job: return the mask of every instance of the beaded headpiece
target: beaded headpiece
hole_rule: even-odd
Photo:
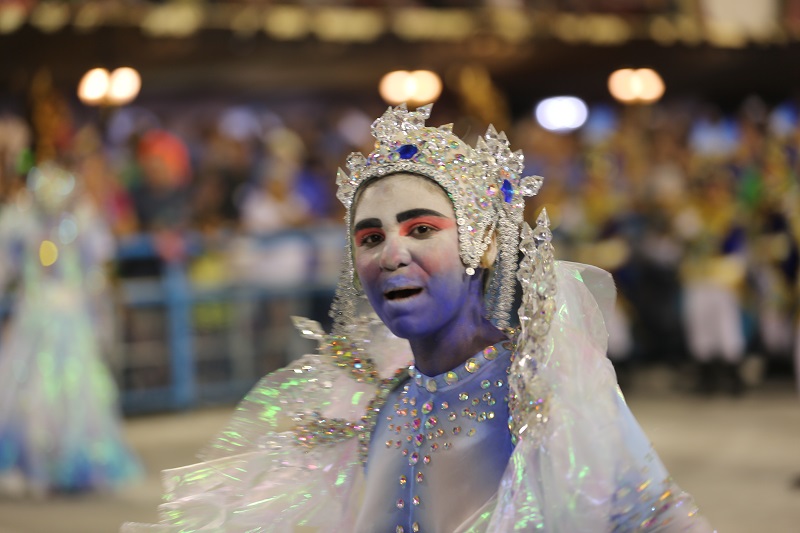
[[[521,226],[523,221],[524,197],[535,195],[541,187],[542,178],[538,176],[523,177],[523,155],[521,151],[511,152],[507,137],[492,126],[473,148],[452,132],[452,124],[437,128],[425,126],[425,120],[430,116],[431,104],[410,113],[404,104],[394,108],[390,107],[372,124],[371,131],[376,141],[374,150],[367,157],[358,152],[350,154],[346,164],[349,174],[340,168],[337,174],[338,197],[347,210],[348,235],[345,263],[332,309],[335,334],[345,334],[349,325],[355,323],[355,303],[359,294],[353,283],[352,238],[350,234],[351,210],[356,194],[365,183],[377,178],[401,172],[411,173],[427,177],[442,187],[452,201],[458,227],[460,256],[468,274],[474,274],[493,238],[497,237],[498,253],[487,295],[486,312],[500,327],[508,327],[514,293]]]

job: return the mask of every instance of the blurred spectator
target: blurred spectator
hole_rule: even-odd
[[[139,175],[130,192],[137,218],[139,232],[153,232],[156,248],[160,257],[167,262],[182,260],[186,254],[186,242],[183,234],[188,228],[190,220],[190,193],[189,184],[192,177],[188,151],[185,145],[178,137],[164,130],[152,130],[145,133],[138,142],[136,161]],[[154,264],[148,266],[143,271],[154,268]]]
[[[191,177],[191,171],[188,150],[182,141],[172,134],[163,130],[151,130],[143,135],[139,141],[136,157],[140,174],[138,182],[134,184],[131,193],[138,220],[139,230],[144,231],[155,231],[171,229],[185,229],[189,221],[189,184]]]
[[[243,132],[241,124],[245,117],[256,120],[241,109],[235,112],[228,112],[204,140],[205,144],[199,168],[192,209],[194,226],[207,230],[218,228],[236,228],[241,218],[241,210],[243,199],[253,180],[253,176],[258,162],[253,144],[260,132],[249,129]]]
[[[87,125],[77,131],[73,144],[73,157],[78,174],[82,177],[84,189],[89,198],[93,201],[99,212],[109,225],[112,232],[118,237],[130,235],[137,230],[137,220],[136,215],[131,197],[121,184],[104,153],[100,132],[92,125]]]
[[[299,137],[290,130],[280,129],[271,133],[267,139],[267,155],[266,166],[257,186],[248,191],[243,199],[242,212],[242,226],[245,231],[252,234],[262,234],[299,226],[307,222],[311,214],[311,205],[297,190],[296,185],[300,175],[301,163],[305,149]]]
[[[0,115],[0,202],[4,202],[12,198],[19,189],[24,186],[24,175],[31,161],[25,161],[31,159],[30,147],[31,139],[30,129],[22,118],[12,114]]]
[[[746,341],[742,323],[741,291],[745,280],[746,265],[744,231],[740,218],[741,214],[735,198],[731,176],[718,169],[712,169],[709,176],[700,178],[694,198],[678,214],[675,220],[676,231],[685,244],[687,252],[681,264],[681,276],[683,287],[683,315],[690,353],[699,365],[698,392],[711,393],[720,385],[732,394],[742,394],[744,386],[739,368],[745,354]]]
[[[766,356],[787,361],[793,348],[796,318],[800,307],[797,290],[800,265],[800,244],[793,233],[792,220],[800,203],[800,185],[791,167],[789,153],[782,145],[773,140],[765,146],[759,171],[755,176],[749,192],[750,220],[748,227],[751,246],[750,260],[753,279],[753,289],[756,296],[755,309],[757,314],[760,345]]]
[[[642,363],[680,364],[688,360],[688,326],[681,289],[704,277],[698,265],[717,262],[711,256],[734,243],[745,273],[732,292],[746,346],[731,361],[753,351],[785,365],[798,319],[798,265],[800,145],[797,106],[790,102],[771,108],[757,98],[749,98],[735,114],[705,103],[674,100],[648,106],[592,106],[588,124],[575,133],[552,133],[541,128],[528,113],[516,119],[514,137],[526,156],[527,172],[546,177],[545,186],[528,207],[525,218],[533,222],[543,206],[549,211],[559,257],[600,265],[614,273],[620,298],[616,326],[612,325],[611,355]],[[298,96],[267,111],[257,105],[232,107],[213,101],[172,107],[169,101],[123,109],[112,122],[129,123],[109,139],[113,145],[102,150],[96,130],[84,128],[77,134],[73,157],[85,176],[87,190],[119,236],[138,231],[153,235],[162,258],[155,267],[138,271],[156,274],[164,262],[186,257],[186,233],[200,231],[208,248],[203,254],[216,253],[213,279],[223,284],[233,271],[241,279],[267,286],[295,283],[312,275],[308,243],[320,236],[320,223],[340,224],[341,206],[333,199],[336,165],[352,150],[369,151],[362,145],[370,120],[352,110],[348,101],[333,103]],[[455,110],[438,107],[460,128],[483,129],[477,117],[467,121]],[[135,149],[128,155],[116,145],[130,138]],[[122,155],[109,164],[103,152]],[[132,272],[130,260],[119,270],[123,275]],[[716,182],[728,184],[715,193]],[[202,112],[192,113],[193,105],[202,106]]]

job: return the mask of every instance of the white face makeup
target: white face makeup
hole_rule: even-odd
[[[390,330],[400,337],[411,339],[428,335],[447,325],[453,326],[458,320],[476,284],[470,284],[459,255],[457,227],[452,203],[442,189],[430,180],[412,174],[397,174],[379,180],[367,186],[360,195],[354,213],[354,234],[355,267],[362,285],[373,308]]]

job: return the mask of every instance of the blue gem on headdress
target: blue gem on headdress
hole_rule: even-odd
[[[399,147],[395,150],[399,154],[400,158],[405,160],[410,159],[419,152],[418,147],[412,144],[407,144]]]
[[[504,196],[504,201],[509,204],[512,200],[514,195],[514,190],[512,185],[507,179],[502,182],[501,190]]]

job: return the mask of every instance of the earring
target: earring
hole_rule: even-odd
[[[466,268],[466,274],[470,276],[473,276],[475,273],[475,269],[471,267],[467,267],[469,268]]]

